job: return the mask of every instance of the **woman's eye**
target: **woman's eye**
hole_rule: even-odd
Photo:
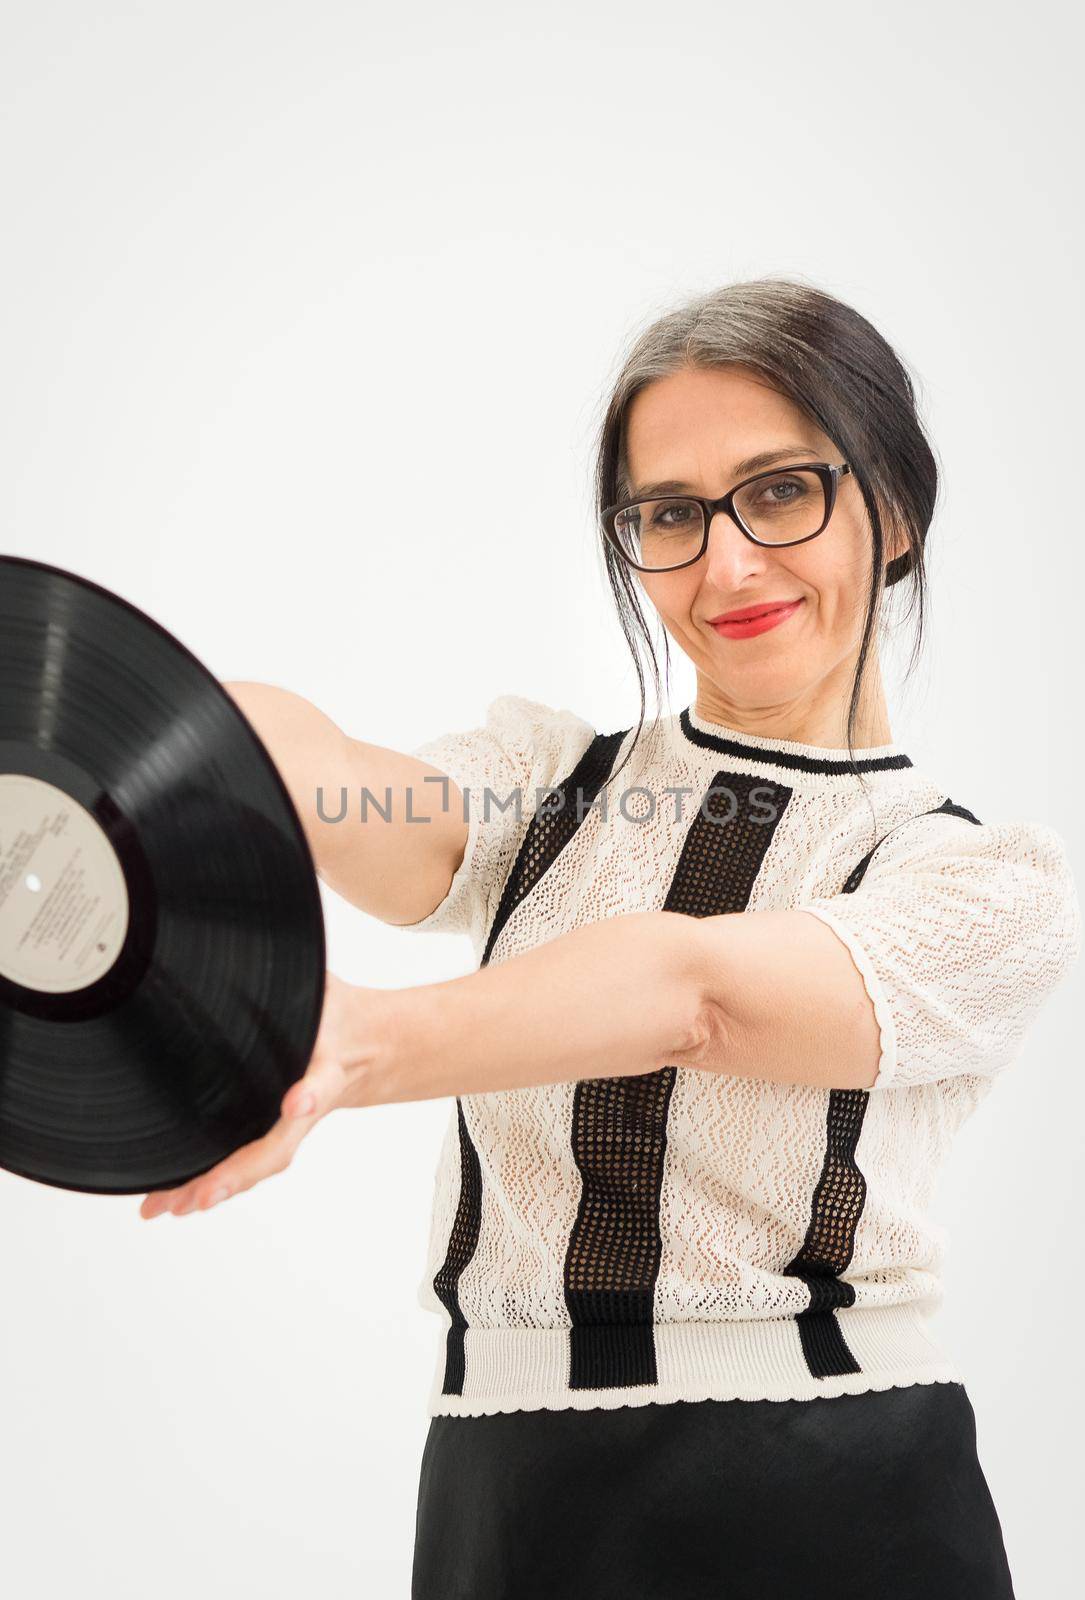
[[[655,526],[665,528],[673,528],[681,526],[690,521],[695,513],[696,508],[690,505],[682,504],[668,506],[660,509],[656,514],[653,520]]]
[[[794,479],[775,479],[765,486],[765,494],[777,503],[785,503],[798,497],[804,492],[803,484]]]

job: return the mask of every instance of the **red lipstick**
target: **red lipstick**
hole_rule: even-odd
[[[770,601],[737,609],[720,615],[710,620],[710,625],[723,637],[739,639],[756,636],[780,624],[793,614],[803,602],[801,598],[793,601]]]

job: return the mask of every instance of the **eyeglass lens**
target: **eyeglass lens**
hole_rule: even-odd
[[[827,489],[820,474],[810,471],[790,470],[755,480],[738,491],[733,504],[743,522],[758,539],[768,543],[785,543],[809,536],[819,530],[827,514]],[[678,497],[642,501],[618,512],[614,521],[614,534],[631,560],[646,568],[673,567],[693,558],[701,547],[704,529],[702,508],[698,502]]]

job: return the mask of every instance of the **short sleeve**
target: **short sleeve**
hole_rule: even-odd
[[[420,922],[396,925],[412,931],[466,932],[481,951],[501,892],[539,799],[568,776],[595,735],[591,724],[566,708],[555,708],[519,695],[505,694],[488,704],[484,724],[427,740],[408,752],[454,780],[464,797],[463,814],[469,828],[463,859],[442,902]]]
[[[1052,827],[1026,821],[979,825],[950,813],[918,817],[891,833],[879,847],[855,891],[809,900],[799,907],[826,922],[848,948],[873,1003],[881,1034],[881,1060],[873,1089],[930,1083],[959,1073],[992,1077],[1015,1058],[1033,1015],[1081,955],[1081,908],[1064,842]]]

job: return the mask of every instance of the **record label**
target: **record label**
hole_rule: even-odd
[[[69,993],[97,982],[113,965],[124,943],[129,921],[128,895],[123,869],[101,824],[80,802],[57,786],[27,774],[0,774],[0,976],[43,993]]]

